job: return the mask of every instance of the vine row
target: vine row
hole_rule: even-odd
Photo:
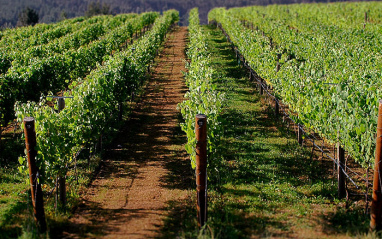
[[[65,108],[58,113],[52,108],[47,105],[44,99],[39,102],[17,103],[15,107],[18,121],[22,121],[27,116],[33,116],[36,121],[35,125],[36,129],[38,150],[37,163],[40,170],[40,181],[46,184],[53,185],[57,175],[66,176],[67,166],[81,148],[97,141],[101,135],[114,131],[118,116],[116,106],[129,99],[132,93],[136,91],[141,87],[150,62],[154,59],[157,50],[161,45],[170,26],[179,19],[178,11],[170,10],[155,20],[153,27],[143,37],[136,41],[124,51],[117,52],[102,65],[100,65],[85,78],[74,81],[69,88],[73,90],[64,92],[64,97],[74,97],[67,100]],[[27,173],[24,156],[19,159],[21,164],[20,171]]]
[[[340,142],[349,153],[364,167],[368,167],[374,156],[375,142],[375,134],[378,100],[382,94],[379,82],[381,61],[378,40],[378,35],[369,29],[357,29],[351,30],[334,24],[330,26],[321,20],[313,21],[315,15],[308,19],[303,19],[306,14],[297,15],[301,24],[297,23],[296,16],[290,16],[292,11],[297,11],[301,13],[300,5],[287,5],[283,6],[255,7],[239,9],[215,9],[209,13],[209,19],[219,22],[228,34],[234,45],[242,54],[249,66],[275,90],[276,95],[289,105],[291,110],[296,113],[292,115],[294,120],[319,133],[332,143]],[[324,10],[314,12],[318,15]],[[346,5],[351,3],[341,3]]]
[[[207,38],[202,28],[199,23],[199,16],[198,9],[195,8],[190,11],[189,22],[189,37],[190,41],[188,45],[187,56],[190,62],[186,64],[187,72],[185,76],[186,82],[189,90],[185,95],[186,100],[179,104],[182,115],[185,121],[182,125],[182,130],[186,133],[188,141],[186,145],[186,150],[190,156],[192,168],[196,168],[195,159],[195,148],[196,144],[195,131],[195,116],[198,114],[206,114],[208,128],[207,135],[208,167],[213,168],[218,164],[220,159],[217,150],[217,146],[223,130],[220,117],[226,96],[216,90],[216,86],[213,82],[213,75],[215,71],[211,65],[211,56],[207,49]]]
[[[7,74],[0,76],[0,91],[1,125],[6,126],[9,121],[14,119],[14,113],[13,106],[16,101],[26,102],[28,100],[37,101],[41,95],[41,93],[46,94],[51,91],[57,92],[66,88],[75,79],[84,77],[90,71],[98,64],[100,64],[108,58],[112,52],[118,50],[127,40],[133,36],[133,33],[153,23],[158,14],[153,12],[151,13],[144,13],[139,16],[127,21],[116,27],[103,37],[77,49],[75,48],[43,57],[37,57],[25,64],[15,64],[8,70]],[[66,41],[63,41],[64,46]]]

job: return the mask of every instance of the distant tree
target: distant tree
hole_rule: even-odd
[[[110,14],[110,5],[109,5],[105,3],[101,4],[100,2],[93,2],[89,3],[87,11],[85,12],[85,16],[89,17],[97,15],[105,15]]]
[[[32,26],[39,22],[39,16],[37,12],[35,10],[28,7],[27,7],[19,14],[18,23],[17,21],[17,26],[27,26],[32,25]]]
[[[64,20],[68,18],[68,14],[64,11],[66,10],[62,10],[61,14],[60,15],[60,20]]]
[[[2,24],[0,28],[2,30],[9,29],[7,28],[12,28],[15,26],[13,25],[9,22],[5,22],[7,23]]]

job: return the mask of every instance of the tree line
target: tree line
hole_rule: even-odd
[[[110,14],[129,13],[134,12],[139,13],[149,11],[155,11],[162,12],[171,9],[175,9],[179,11],[181,16],[180,23],[187,25],[188,13],[193,7],[198,7],[202,24],[207,22],[207,15],[210,10],[216,7],[228,7],[226,8],[254,5],[285,4],[297,3],[302,2],[306,3],[313,2],[327,2],[336,0],[206,0],[134,0],[130,1],[116,0],[89,1],[81,0],[38,0],[34,1],[22,0],[18,1],[0,0],[0,27],[5,28],[27,25],[35,25],[36,15],[39,23],[47,23],[56,22],[67,18],[71,18],[81,16],[89,16],[101,14]],[[33,20],[32,23],[28,23],[28,20]]]

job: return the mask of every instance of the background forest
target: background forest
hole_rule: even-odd
[[[43,0],[0,0],[0,27],[4,28],[16,26],[21,12],[28,7],[37,12],[39,16],[39,23],[47,23],[56,22],[66,18],[71,18],[80,16],[84,16],[91,6],[98,4],[108,10],[112,14],[127,13],[134,12],[139,13],[149,11],[157,11],[161,12],[171,8],[176,9],[180,12],[181,20],[181,24],[187,24],[187,18],[189,10],[195,7],[199,8],[201,23],[206,23],[207,19],[207,14],[212,8],[219,7],[237,7],[251,5],[286,4],[304,2],[304,3],[313,2],[328,2],[328,0],[271,0],[105,0],[96,2],[93,0]]]

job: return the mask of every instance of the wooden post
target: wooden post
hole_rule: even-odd
[[[65,209],[66,205],[66,176],[64,175],[58,177],[58,185],[59,195],[59,199],[61,203],[62,208]]]
[[[119,102],[118,107],[118,119],[120,123],[122,121],[123,111],[123,106],[122,102]]]
[[[277,118],[279,115],[279,104],[277,98],[275,98],[275,117]]]
[[[39,174],[35,159],[37,155],[36,146],[37,145],[36,141],[36,137],[35,126],[33,117],[25,117],[23,121],[24,125],[24,130],[28,162],[29,170],[29,175],[31,188],[31,192],[32,202],[35,220],[38,228],[41,233],[45,232],[47,228],[46,227],[45,215],[44,211],[43,198],[41,186],[38,181]]]
[[[345,163],[345,152],[343,148],[341,146],[339,142],[337,144],[337,167],[338,191],[338,196],[340,199],[345,197],[346,196],[346,192],[345,181],[346,179],[344,171]]]
[[[269,40],[270,48],[273,49],[273,41],[272,37],[269,37]]]
[[[58,189],[57,189],[59,193],[59,199],[61,203],[62,208],[65,208],[66,206],[66,173],[62,174],[64,175],[59,175],[58,180]],[[65,107],[65,99],[63,98],[58,98],[58,111],[61,112]]]
[[[0,120],[0,152],[2,152],[2,133],[3,129],[1,125],[1,117]]]
[[[100,151],[102,155],[103,147],[103,134],[101,133],[99,138],[100,146]]]
[[[61,112],[65,107],[65,102],[64,98],[58,98],[58,103],[57,101],[58,108],[58,112]]]
[[[276,71],[277,73],[280,69],[280,62],[279,62],[281,58],[281,54],[279,52],[277,55],[277,60]]]
[[[302,134],[303,136],[302,126],[299,124],[297,124],[298,128],[298,144],[302,146],[303,144],[303,139]]]
[[[376,149],[375,160],[374,172],[373,185],[373,191],[371,209],[371,213],[370,230],[381,230],[382,212],[382,197],[380,171],[380,165],[382,161],[382,100],[380,100],[379,103],[378,119],[377,128]]]
[[[366,185],[365,200],[365,214],[364,212],[365,216],[368,212],[368,207],[369,203],[368,199],[369,187],[369,170],[370,166],[368,166],[366,172],[366,182],[364,183],[366,183],[365,187]]]
[[[197,196],[197,204],[198,226],[203,227],[207,219],[207,119],[206,115],[198,114],[195,118],[195,123],[196,145],[196,174]]]

